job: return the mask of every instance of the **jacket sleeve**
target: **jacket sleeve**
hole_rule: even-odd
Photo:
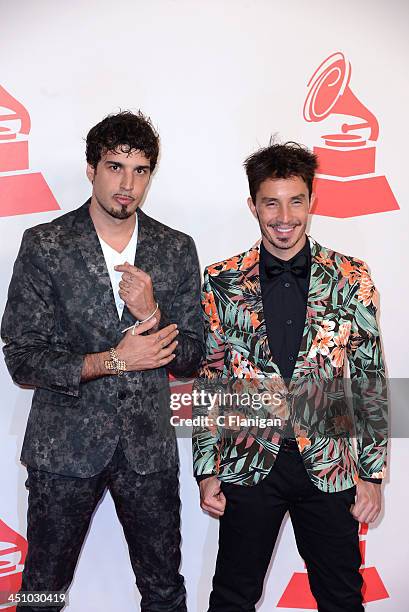
[[[217,382],[227,378],[227,370],[224,364],[225,348],[225,337],[216,307],[215,298],[210,284],[209,275],[206,268],[204,275],[204,281],[201,298],[203,315],[205,324],[205,357],[197,379],[194,384],[194,388],[202,399],[197,403],[193,402],[193,419],[201,419],[203,421],[193,427],[192,441],[193,451],[193,468],[194,474],[198,481],[206,477],[218,474],[221,438],[217,423],[218,407],[214,406],[210,410],[210,402],[203,402],[202,398],[217,391]]]
[[[22,243],[15,263],[9,288],[6,306],[1,325],[1,335],[4,342],[3,350],[7,367],[13,380],[17,384],[50,390],[73,396],[78,396],[83,360],[83,356],[70,352],[59,346],[54,334],[55,324],[55,297],[51,275],[47,269],[47,259],[42,251],[40,241],[32,230],[26,230],[23,236]]]
[[[386,466],[388,434],[388,403],[387,384],[382,353],[380,334],[377,322],[376,291],[369,274],[367,266],[363,264],[359,281],[352,299],[353,313],[351,332],[347,349],[350,368],[356,429],[357,429],[358,463],[359,476],[365,479],[381,479],[385,476]]]
[[[169,372],[176,377],[186,377],[195,375],[200,365],[204,353],[203,324],[200,306],[200,271],[197,253],[193,240],[189,237],[185,250],[178,263],[179,267],[179,282],[173,302],[168,310],[164,309],[160,303],[161,312],[160,329],[172,323],[177,323],[179,332],[177,337],[178,345],[175,351],[175,357],[168,367]]]

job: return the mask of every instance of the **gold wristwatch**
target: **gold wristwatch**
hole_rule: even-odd
[[[118,355],[115,349],[112,347],[109,351],[111,359],[104,361],[105,368],[108,370],[114,370],[117,375],[119,376],[123,374],[123,372],[127,370],[127,365],[124,360],[120,360]]]

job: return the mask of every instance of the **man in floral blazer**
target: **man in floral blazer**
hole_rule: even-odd
[[[365,262],[327,249],[305,234],[308,216],[314,197],[311,186],[318,162],[313,154],[296,143],[272,145],[253,154],[245,162],[250,190],[249,206],[260,227],[262,239],[245,252],[205,269],[202,303],[207,327],[207,354],[201,377],[196,383],[211,399],[195,406],[195,416],[202,417],[193,434],[194,472],[200,486],[202,508],[220,519],[219,551],[208,612],[250,612],[261,597],[265,576],[284,515],[290,513],[299,552],[306,563],[311,588],[321,612],[363,612],[358,531],[359,522],[373,522],[381,509],[381,483],[384,476],[387,445],[385,375],[376,316],[376,292]],[[228,405],[226,398],[236,393],[240,405]]]

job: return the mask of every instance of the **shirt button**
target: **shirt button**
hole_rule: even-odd
[[[284,285],[285,288],[289,288],[290,287],[290,283],[289,282],[285,282]]]
[[[286,322],[287,325],[291,325],[293,321],[290,319],[289,318]]]

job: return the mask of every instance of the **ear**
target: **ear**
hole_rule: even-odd
[[[257,219],[258,219],[258,217],[255,205],[251,197],[250,197],[247,199],[247,203],[250,210],[253,216]]]
[[[87,163],[86,174],[90,182],[93,183],[95,174],[95,170],[91,165]]]
[[[316,192],[312,191],[309,204],[309,213],[310,213],[315,200],[315,193]]]

